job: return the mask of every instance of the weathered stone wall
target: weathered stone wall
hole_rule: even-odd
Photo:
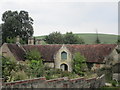
[[[68,71],[72,71],[72,56],[69,50],[63,45],[55,55],[54,58],[55,58],[54,62],[55,60],[55,68],[61,69],[60,68],[61,64],[66,64],[68,67]],[[67,59],[66,60],[62,60],[61,58],[61,54],[63,51],[67,53]]]
[[[1,90],[2,86],[3,80],[4,79],[0,78],[0,90]]]
[[[20,81],[12,82],[8,83],[4,83],[2,84],[2,88],[6,88],[4,89],[11,88],[98,88],[104,86],[105,86],[105,84],[104,75],[103,75],[100,77],[88,79],[83,78],[69,79],[67,77],[63,78],[53,79],[49,80],[45,80],[47,79],[43,77],[35,79]]]
[[[6,57],[10,57],[10,58],[15,60],[15,57],[14,56],[9,49],[6,43],[4,43],[1,48],[0,50],[1,50],[0,54]]]
[[[120,73],[113,73],[113,80],[115,80],[120,81]]]
[[[54,63],[52,62],[45,62],[44,65],[51,68],[54,68]]]

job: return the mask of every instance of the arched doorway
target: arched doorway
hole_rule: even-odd
[[[60,67],[63,71],[68,71],[68,65],[66,64],[61,64]]]

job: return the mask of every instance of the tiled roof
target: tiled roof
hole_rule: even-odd
[[[80,52],[87,60],[87,62],[96,62],[100,63],[103,62],[104,58],[110,54],[116,46],[115,44],[96,44],[94,45],[67,45],[67,47],[70,51],[71,53],[72,51],[72,55],[73,54],[77,52]]]
[[[25,51],[20,47],[16,44],[7,44],[8,47],[13,54],[16,59],[20,61],[21,60],[25,60],[24,55],[25,57]]]
[[[32,49],[37,49],[40,53],[41,54],[43,59],[46,61],[54,61],[54,56],[56,52],[60,49],[62,45],[26,45],[22,47],[27,51],[34,50]]]
[[[99,63],[103,62],[104,58],[110,54],[116,46],[116,44],[104,44],[88,45],[81,45],[75,44],[77,45],[73,44],[75,45],[69,44],[71,45],[65,45],[72,54],[73,55],[75,54],[73,53],[80,52],[87,60],[87,62],[95,62]],[[52,61],[53,63],[54,59],[54,56],[58,50],[63,46],[61,45],[57,45],[57,44],[55,45],[23,45],[22,47],[27,51],[31,50],[36,48],[41,54],[43,59],[46,61]],[[15,55],[16,59],[20,60],[24,60],[24,57],[25,51],[15,44],[8,44],[8,46],[13,54]]]

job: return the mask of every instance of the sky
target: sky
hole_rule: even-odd
[[[2,15],[5,11],[9,10],[16,11],[24,10],[28,12],[29,12],[29,16],[33,18],[34,22],[33,26],[34,30],[34,36],[38,36],[47,35],[53,32],[57,31],[62,33],[63,34],[67,33],[65,32],[82,33],[96,33],[96,29],[98,32],[98,33],[111,34],[118,34],[118,0],[0,0],[0,17],[2,17]],[[0,18],[0,23],[4,23],[1,20]]]

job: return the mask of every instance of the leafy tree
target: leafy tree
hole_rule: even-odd
[[[43,61],[41,57],[41,55],[37,49],[33,49],[35,50],[32,50],[28,52],[27,51],[26,58],[28,61],[29,59],[28,64],[29,68],[30,68],[29,72],[30,76],[34,77],[38,77],[43,76],[44,72],[44,68]]]
[[[86,60],[84,56],[83,56],[78,52],[79,53],[75,53],[73,60],[73,72],[74,72],[79,75],[84,75],[84,74],[83,70],[84,72],[86,68],[87,67],[85,62]]]
[[[83,44],[84,43],[83,39],[75,35],[71,32],[68,32],[64,35],[63,35],[59,32],[54,32],[50,33],[47,37],[46,35],[45,40],[48,44]]]
[[[2,26],[2,39],[3,43],[8,41],[7,40],[9,37],[9,39],[12,38],[12,39],[19,35],[23,40],[23,41],[27,42],[28,38],[29,37],[33,35],[33,29],[32,25],[33,23],[33,19],[30,17],[29,16],[28,12],[24,11],[16,12],[18,11],[9,11],[11,10],[4,12],[2,16],[2,21],[5,22],[1,24]]]
[[[62,44],[63,42],[63,37],[61,33],[59,32],[54,32],[50,33],[47,37],[46,35],[45,40],[48,44]]]
[[[75,36],[72,32],[67,32],[64,37],[64,43],[67,44],[84,44],[84,43],[83,39],[78,37],[79,36]]]

